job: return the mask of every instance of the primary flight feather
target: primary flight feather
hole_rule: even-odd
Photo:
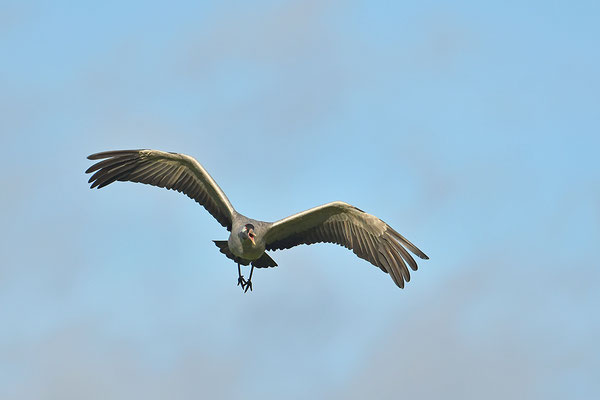
[[[390,275],[398,287],[402,288],[410,279],[409,268],[417,271],[417,263],[408,251],[423,259],[429,259],[422,251],[380,219],[346,203],[336,201],[304,211],[272,223],[247,218],[235,210],[224,193],[204,168],[193,158],[183,154],[151,150],[121,150],[96,153],[87,157],[91,160],[102,160],[91,166],[85,173],[94,173],[89,180],[92,188],[101,188],[117,181],[139,182],[182,192],[199,203],[223,226],[231,232],[228,241],[214,241],[222,253],[238,264],[238,283],[245,291],[252,290],[251,280],[254,267],[261,268],[278,266],[265,250],[287,249],[302,244],[310,244],[322,242],[335,243],[350,249],[359,257],[368,261]],[[247,281],[241,274],[240,265],[253,265]]]

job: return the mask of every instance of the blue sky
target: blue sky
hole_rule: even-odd
[[[0,176],[3,185],[0,282],[0,395],[3,399],[78,398],[364,398],[376,393],[378,398],[596,398],[600,393],[597,337],[600,333],[597,248],[600,237],[600,171],[597,156],[600,143],[599,6],[597,2],[368,2],[306,1],[123,3],[9,2],[0,4],[0,143],[4,151]],[[210,241],[228,235],[208,213],[183,195],[143,185],[118,183],[96,192],[88,189],[85,156],[98,150],[152,148],[191,154],[205,166],[241,213],[270,221],[333,200],[344,200],[385,220],[430,255],[403,291],[396,288],[389,277],[341,247],[326,245],[305,246],[272,254],[280,267],[255,273],[253,293],[244,295],[236,284],[237,270]]]

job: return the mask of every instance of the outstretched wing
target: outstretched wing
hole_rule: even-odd
[[[417,270],[417,264],[407,249],[422,259],[429,259],[425,254],[405,238],[380,219],[344,202],[332,202],[288,217],[273,223],[265,235],[266,245],[266,250],[286,249],[302,244],[310,244],[322,242],[336,243],[352,250],[359,257],[368,261],[390,275],[398,287],[403,288],[405,283],[411,279],[406,263],[413,270]]]
[[[192,157],[182,154],[166,152],[155,150],[122,150],[102,152],[90,155],[88,159],[92,160],[105,159],[91,166],[85,173],[96,172],[90,177],[91,188],[101,188],[115,181],[124,181],[139,182],[182,192],[203,206],[222,225],[230,231],[234,212],[233,207],[224,193],[204,168]]]

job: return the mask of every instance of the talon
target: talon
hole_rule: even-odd
[[[246,281],[243,276],[239,276],[237,285],[240,286],[241,284],[242,288],[243,289],[244,289],[246,285]]]
[[[245,294],[249,288],[251,292],[252,290],[252,283],[249,279],[247,282],[246,280],[246,286],[244,292]]]
[[[237,264],[238,270],[238,281],[237,285],[240,286],[241,284],[243,291],[247,283],[247,281],[246,281],[241,273],[240,265],[239,263]]]

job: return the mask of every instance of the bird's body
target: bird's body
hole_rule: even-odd
[[[270,224],[262,221],[251,219],[236,212],[233,219],[232,228],[228,240],[228,246],[230,250],[235,256],[248,261],[254,261],[260,258],[265,251],[266,244],[264,238],[264,233],[267,231]],[[243,235],[239,234],[246,225],[252,225],[256,238],[254,242],[249,240],[243,240]]]
[[[417,265],[407,249],[422,259],[429,258],[410,242],[380,219],[346,203],[338,201],[319,206],[274,222],[259,221],[246,217],[235,210],[222,190],[198,162],[190,156],[153,150],[121,150],[92,154],[88,158],[92,160],[103,159],[88,169],[86,173],[95,172],[90,179],[91,187],[101,188],[115,181],[126,181],[139,182],[182,192],[205,207],[214,218],[231,232],[227,241],[214,241],[221,252],[238,264],[239,282],[245,290],[252,289],[251,279],[253,268],[276,267],[276,263],[265,251],[291,248],[297,245],[324,242],[335,243],[352,250],[357,255],[390,274],[396,285],[402,288],[411,279],[407,265],[413,270],[417,270]],[[246,281],[240,273],[240,265],[252,264],[250,278]]]

